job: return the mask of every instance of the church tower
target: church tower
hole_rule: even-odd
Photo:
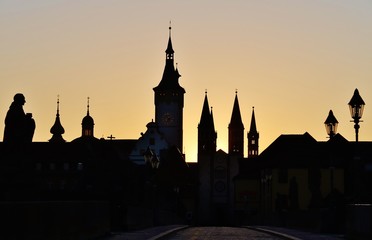
[[[259,134],[257,131],[255,118],[254,107],[252,109],[252,113],[250,129],[247,135],[248,141],[248,158],[250,158],[258,156],[259,142]]]
[[[215,130],[212,110],[210,110],[208,100],[207,93],[206,91],[200,120],[198,127],[198,179],[199,184],[198,195],[198,211],[197,218],[198,224],[204,225],[212,223],[214,219],[213,212],[213,203],[214,167],[214,163],[216,152],[216,144],[217,134]]]
[[[171,27],[169,27],[169,38],[167,48],[165,52],[166,54],[166,59],[165,66],[162,78],[158,86],[154,88],[155,108],[155,121],[158,125],[158,130],[162,133],[169,144],[169,146],[175,145],[182,153],[183,149],[183,111],[185,90],[179,85],[179,79],[180,75],[177,68],[174,65],[174,52],[171,39]]]
[[[237,95],[237,91],[236,93],[233,108],[231,119],[228,128],[228,136],[229,154],[232,155],[236,156],[243,157],[244,151],[244,126],[241,117],[240,109]]]
[[[94,127],[94,121],[92,117],[90,116],[89,109],[89,98],[88,96],[87,105],[87,115],[83,118],[82,123],[82,137],[94,137],[94,131],[93,133]]]
[[[205,96],[200,122],[198,125],[198,154],[205,155],[213,155],[216,151],[216,144],[217,134],[215,130],[213,116],[213,112],[209,110],[209,105],[207,96],[207,92],[205,92]]]
[[[55,143],[60,142],[65,142],[65,141],[62,136],[62,133],[63,135],[65,131],[62,125],[61,126],[59,111],[59,96],[57,99],[57,110],[55,122],[53,126],[51,127],[50,132],[52,134],[53,134],[52,138],[48,141],[51,142]]]

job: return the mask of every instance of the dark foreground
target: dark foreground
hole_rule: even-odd
[[[118,233],[99,240],[157,240],[155,239],[164,240],[187,240],[230,239],[234,239],[238,240],[243,239],[256,239],[265,240],[270,239],[311,240],[340,240],[345,238],[343,236],[327,235],[313,233],[284,228],[264,226],[250,227],[191,227],[180,225],[170,225],[168,226],[162,226],[130,232]]]
[[[166,237],[161,239],[174,240],[189,240],[191,239],[196,240],[200,239],[201,240],[227,240],[225,239],[238,240],[249,239],[253,240],[258,239],[262,240],[273,239],[283,239],[266,233],[265,233],[245,228],[225,227],[192,227],[194,228],[189,228],[173,233]]]

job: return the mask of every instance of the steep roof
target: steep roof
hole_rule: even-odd
[[[257,130],[255,118],[254,108],[253,106],[252,112],[251,123],[249,132],[252,133],[257,133]]]
[[[181,75],[179,74],[178,70],[179,69],[174,67],[174,51],[172,46],[171,33],[171,26],[170,28],[169,37],[166,51],[166,62],[162,78],[158,86],[152,89],[155,91],[165,91],[169,90],[175,92],[181,93],[185,93],[185,89],[181,87],[178,80]]]
[[[230,122],[229,124],[229,128],[244,128],[244,127],[241,116],[240,110],[239,103],[237,95],[237,91],[236,93],[233,108],[233,109]]]

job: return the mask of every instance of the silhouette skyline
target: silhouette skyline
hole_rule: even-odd
[[[4,1],[0,8],[2,32],[1,61],[3,67],[0,73],[2,84],[0,91],[0,119],[4,119],[14,94],[21,91],[26,97],[25,112],[32,112],[37,125],[33,140],[47,142],[53,135],[49,132],[56,119],[56,96],[60,95],[60,119],[65,131],[63,137],[67,142],[81,136],[81,120],[86,112],[86,98],[90,96],[90,111],[95,121],[94,131],[97,138],[112,136],[118,139],[138,139],[154,115],[153,94],[151,90],[160,80],[164,65],[164,53],[167,36],[166,24],[172,19],[174,49],[181,76],[180,84],[186,89],[184,115],[184,150],[187,161],[196,161],[197,143],[197,126],[205,89],[212,104],[216,129],[218,133],[217,148],[227,151],[228,124],[230,119],[235,89],[238,89],[239,102],[246,136],[251,117],[251,108],[255,105],[255,115],[260,135],[260,153],[282,133],[303,133],[307,131],[319,141],[328,139],[323,123],[331,108],[339,121],[338,132],[350,141],[355,139],[353,126],[347,104],[356,87],[367,104],[359,132],[360,141],[372,140],[372,113],[369,109],[372,74],[370,70],[372,51],[369,43],[372,38],[371,27],[372,3],[359,1],[351,3],[347,1],[299,3],[295,1],[255,3],[238,2],[234,4],[216,2],[194,3],[133,3],[129,4],[113,1],[82,1],[73,3],[40,1],[25,4],[14,1]],[[244,137],[244,156],[247,156],[247,141]],[[5,127],[2,121],[1,130]]]

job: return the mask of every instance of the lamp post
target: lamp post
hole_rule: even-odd
[[[153,159],[154,155],[152,151],[148,146],[147,149],[144,154],[143,157],[144,155],[145,164],[150,163],[151,163],[152,159]]]
[[[356,137],[356,142],[358,142],[358,137],[360,117],[361,119],[363,112],[365,103],[359,94],[359,93],[358,89],[355,89],[354,93],[351,99],[348,104],[349,106],[351,117],[355,120],[352,122],[356,123],[354,125]]]
[[[337,130],[338,122],[334,115],[332,110],[330,110],[328,116],[325,121],[324,123],[325,125],[326,131],[330,138],[331,138],[336,134]]]
[[[337,130],[338,122],[334,115],[332,110],[330,110],[328,115],[324,123],[325,125],[326,131],[329,136],[330,140],[336,134]],[[330,143],[330,186],[330,192],[333,193],[334,185],[334,170],[332,154],[333,150],[333,145],[331,141]]]
[[[154,169],[159,167],[159,159],[155,153],[153,153],[153,151],[149,148],[151,147],[147,147],[147,149],[144,154],[145,164],[151,164],[151,167]]]

